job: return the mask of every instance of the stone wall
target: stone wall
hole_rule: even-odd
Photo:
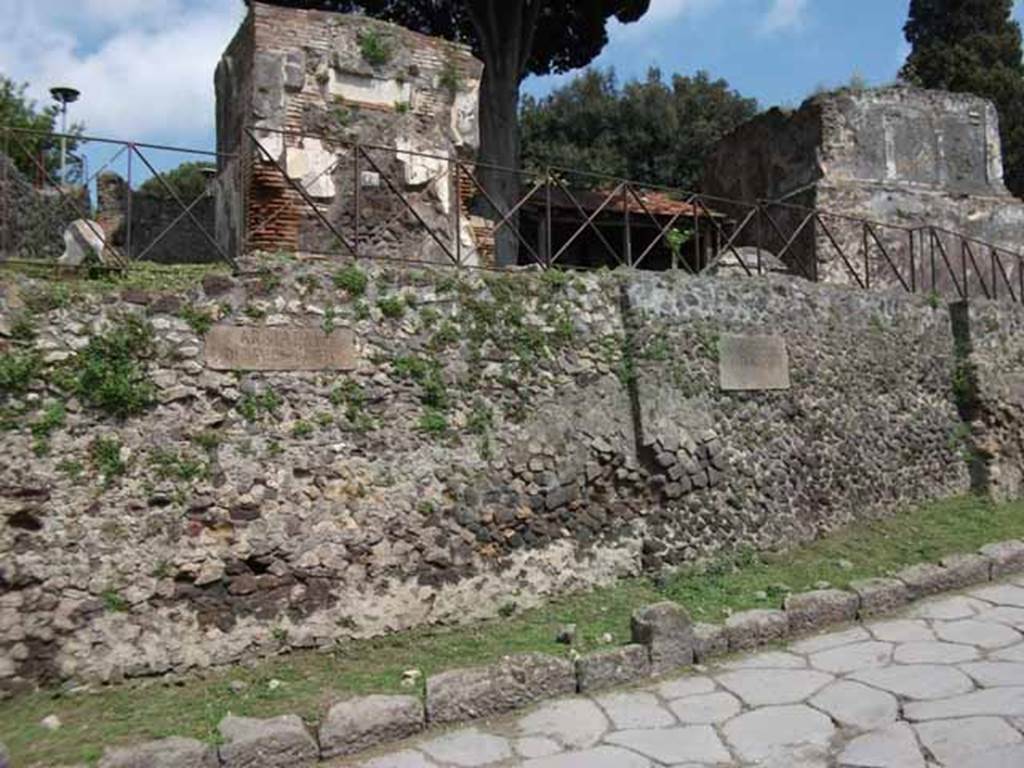
[[[63,197],[55,188],[39,189],[17,169],[9,158],[0,153],[0,260],[9,259],[56,260],[64,251],[63,233],[69,224],[90,211],[90,203],[83,187],[68,189]]]
[[[216,77],[219,151],[238,155],[222,159],[226,222],[220,227],[228,246],[232,241],[232,228],[239,206],[248,232],[243,249],[255,248],[338,252],[345,251],[324,219],[355,246],[357,230],[356,197],[360,204],[358,228],[360,255],[445,263],[458,252],[467,264],[479,259],[467,212],[455,216],[456,181],[452,159],[473,160],[478,144],[477,106],[482,66],[464,47],[361,16],[278,7],[253,1],[246,20],[221,60]],[[243,133],[247,126],[254,126],[259,148]]]
[[[906,283],[928,292],[932,287],[931,244],[918,232],[913,264],[910,229],[931,225],[1019,253],[1024,206],[1004,187],[997,111],[989,101],[969,95],[895,87],[862,91],[845,90],[811,98],[793,113],[773,108],[724,138],[706,163],[703,189],[713,195],[753,202],[762,198],[840,214],[824,218],[835,244],[818,224],[812,224],[787,253],[787,262],[805,264],[818,279],[847,285],[857,282],[836,251],[838,244],[864,281],[883,287],[901,284],[881,252],[883,246]],[[968,294],[981,295],[979,279],[991,281],[987,250],[975,245],[978,269],[968,262]],[[772,206],[770,210],[785,238],[795,233],[806,212]],[[961,246],[955,238],[939,234],[957,276],[961,277]],[[938,254],[935,290],[948,294],[955,287]],[[777,252],[783,247],[785,239],[764,222],[766,245]],[[1017,258],[1006,258],[1007,281],[1016,288],[1020,272]],[[843,216],[878,221],[877,242],[859,225]],[[753,226],[743,242],[752,244]],[[868,266],[863,265],[867,241]]]
[[[221,664],[286,648],[319,646],[419,625],[470,621],[640,572],[651,572],[742,545],[773,549],[812,538],[850,521],[967,490],[970,481],[958,440],[963,436],[953,397],[954,348],[948,312],[922,301],[771,278],[759,281],[638,274],[462,275],[445,270],[397,273],[377,265],[339,270],[313,260],[246,263],[239,277],[212,275],[190,291],[66,295],[46,283],[10,282],[0,312],[0,369],[35,353],[27,387],[11,373],[0,397],[4,462],[0,477],[0,689],[67,677],[111,679]],[[729,334],[776,335],[787,345],[790,389],[723,392],[718,381],[719,344]],[[274,344],[263,330],[234,351],[205,333],[213,325],[277,331],[297,326],[332,342]],[[330,370],[281,372],[230,370],[274,356],[306,364],[339,348]],[[129,342],[143,369],[124,363]]]
[[[100,175],[97,181],[97,217],[112,243],[120,248],[126,248],[130,231],[127,216],[131,215],[130,233],[131,243],[129,258],[167,264],[182,263],[209,263],[223,260],[216,247],[215,197],[212,193],[201,200],[182,200],[196,222],[184,215],[182,205],[170,197],[137,190],[131,192],[131,201],[129,206],[127,183],[117,174],[109,172]]]

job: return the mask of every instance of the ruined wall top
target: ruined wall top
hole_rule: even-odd
[[[243,125],[392,146],[401,141],[411,142],[420,150],[473,153],[478,145],[477,107],[482,66],[465,46],[422,35],[392,24],[357,15],[282,7],[253,1],[249,15],[222,58],[215,77],[218,102],[218,136],[223,150]],[[277,154],[278,140],[265,130],[260,140]]]
[[[1005,196],[997,111],[991,102],[977,96],[898,86],[863,90],[845,89],[812,97],[795,110],[772,109],[745,124],[724,139],[709,159],[705,174],[715,192],[737,199],[783,198],[820,181],[849,182],[928,189],[954,194]],[[721,179],[733,179],[729,189],[721,190]],[[727,166],[744,168],[742,174],[727,170]]]

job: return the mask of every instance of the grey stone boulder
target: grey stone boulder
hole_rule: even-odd
[[[637,644],[632,644],[620,648],[596,652],[579,658],[576,662],[577,679],[579,691],[584,692],[631,683],[649,676],[651,669],[648,647]]]
[[[681,606],[671,601],[667,601],[640,608],[633,613],[631,619],[632,642],[647,647],[650,655],[651,674],[658,675],[693,664],[694,652],[693,624],[689,616]]]
[[[694,654],[696,662],[701,663],[712,657],[728,654],[728,638],[722,625],[698,622],[694,626]]]
[[[171,737],[131,747],[107,748],[98,764],[98,768],[217,768],[219,762],[215,748],[196,740],[177,737]],[[0,765],[4,765],[1,758]]]
[[[764,609],[755,609],[738,613],[726,619],[725,630],[730,652],[750,650],[759,646],[783,640],[787,637],[789,630],[789,622],[786,613],[780,610]]]
[[[957,574],[951,572],[939,565],[928,563],[922,563],[902,569],[895,577],[906,584],[910,599],[915,600],[957,588],[956,578]]]
[[[947,581],[950,585],[949,589],[961,589],[990,581],[991,563],[985,556],[978,554],[955,554],[941,558],[940,563],[947,573]]]
[[[510,656],[493,665],[452,670],[429,677],[426,682],[426,704],[427,718],[430,723],[456,723],[515,710],[536,701],[576,692],[575,667],[570,661],[543,654],[534,653]]]
[[[1017,540],[1008,540],[983,546],[980,550],[980,554],[988,559],[991,564],[991,578],[995,579],[1001,576],[1024,571],[1024,542]]]
[[[422,730],[425,725],[425,711],[422,703],[417,697],[405,696],[372,695],[339,702],[331,707],[320,728],[319,739],[322,759],[326,759],[354,754],[384,743],[401,740]]]
[[[266,719],[245,718],[229,715],[220,722],[218,728],[224,742],[219,749],[221,763],[226,768],[302,768],[315,765],[319,757],[318,745],[297,715],[287,715]]]
[[[851,582],[849,587],[858,596],[860,603],[858,614],[861,618],[889,613],[907,604],[911,598],[906,584],[898,579],[888,578],[872,578]]]
[[[785,602],[785,611],[788,617],[790,632],[797,634],[808,633],[829,625],[849,622],[855,620],[859,604],[859,599],[856,594],[836,589],[821,590],[787,595]]]

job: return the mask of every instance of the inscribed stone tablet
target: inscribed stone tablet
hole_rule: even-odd
[[[223,325],[213,327],[205,337],[205,359],[208,367],[218,370],[290,371],[311,370],[352,370],[355,366],[354,336],[349,329],[336,329],[329,335],[320,329],[308,327],[246,327]]]
[[[720,385],[722,390],[739,391],[790,389],[789,363],[785,340],[778,336],[754,336],[723,334],[720,339],[719,350]]]

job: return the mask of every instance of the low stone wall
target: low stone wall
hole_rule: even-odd
[[[0,153],[0,262],[6,259],[55,260],[64,252],[64,231],[71,222],[89,213],[91,206],[84,188],[78,187],[66,191],[62,194],[53,188],[39,189],[19,171],[8,157]]]
[[[953,398],[954,347],[948,312],[912,297],[856,292],[779,279],[753,280],[634,274],[467,274],[280,259],[246,263],[237,278],[213,274],[187,293],[129,291],[69,298],[58,286],[19,280],[6,284],[0,318],[4,455],[0,473],[0,690],[69,677],[107,680],[228,663],[245,657],[435,623],[472,621],[646,570],[652,572],[738,546],[776,548],[814,537],[852,520],[967,490],[970,480],[957,440],[963,429]],[[721,388],[719,366],[781,371],[780,344],[784,344],[789,388],[736,391]],[[771,336],[764,360],[719,360],[733,337]],[[219,326],[242,327],[226,347]],[[265,366],[323,370],[260,371]]]

